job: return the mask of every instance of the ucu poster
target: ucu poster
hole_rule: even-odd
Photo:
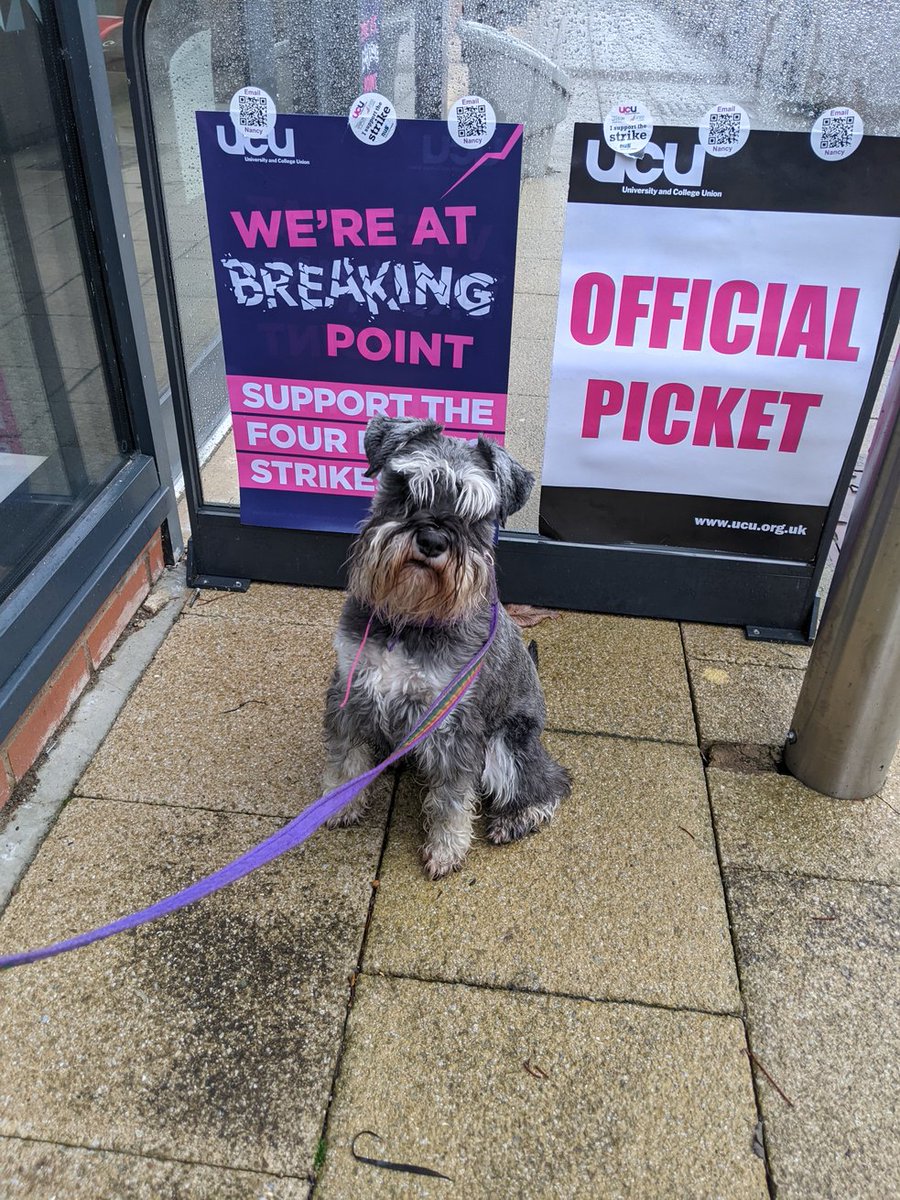
[[[505,429],[521,150],[521,126],[499,124],[489,144],[474,152],[455,145],[444,122],[400,120],[391,139],[377,146],[360,142],[344,117],[279,115],[269,138],[245,138],[225,112],[196,113],[244,524],[353,532],[365,516],[376,483],[367,476],[362,438],[372,415],[433,417],[451,434],[472,439],[480,434],[502,441]]]
[[[636,161],[608,149],[599,126],[580,124],[574,135],[541,499],[541,531],[547,535],[579,542],[658,545],[805,562],[814,560],[829,507],[864,405],[900,245],[900,160],[897,139],[867,136],[843,161],[824,161],[813,152],[809,133],[751,131],[745,145],[728,158],[706,153],[695,128],[657,128],[643,157]]]

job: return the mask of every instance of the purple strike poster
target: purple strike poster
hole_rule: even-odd
[[[479,150],[464,150],[452,140],[445,122],[400,120],[391,139],[376,147],[362,143],[343,117],[280,115],[268,138],[246,138],[221,111],[196,113],[244,524],[353,532],[365,516],[375,485],[367,476],[362,433],[372,415],[430,417],[442,423],[448,434],[472,438],[482,434],[502,442],[505,428],[521,155],[521,125],[498,125],[492,139]]]

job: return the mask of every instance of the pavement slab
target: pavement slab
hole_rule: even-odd
[[[707,746],[719,742],[782,746],[788,733],[805,672],[799,669],[742,663],[717,663],[689,658],[688,662],[700,733],[700,745]]]
[[[678,624],[671,622],[567,612],[563,617],[545,621],[526,633],[538,643],[541,680],[547,701],[549,727],[591,733],[608,733],[696,744],[696,733]]]
[[[727,877],[752,1052],[784,1094],[780,1095],[759,1068],[756,1072],[770,1166],[779,1200],[808,1200],[812,1197],[879,1200],[896,1193],[900,1170],[900,1043],[896,1015],[900,1001],[900,890],[878,884],[802,878],[737,869]]]
[[[280,623],[325,626],[333,636],[345,597],[344,592],[336,589],[312,588],[253,582],[247,592],[229,592],[203,588],[185,610],[185,616],[218,618],[225,617],[253,622]]]
[[[810,654],[810,647],[785,643],[758,641],[748,638],[742,628],[699,624],[684,622],[682,628],[685,648],[688,658],[724,663],[805,668]]]
[[[676,1196],[766,1199],[763,1164],[752,1152],[756,1115],[742,1026],[738,1019],[474,988],[363,976],[358,986],[328,1125],[325,1161],[316,1190],[317,1199],[465,1196],[467,1200],[518,1200],[522,1197],[625,1197]],[[359,1154],[427,1166],[452,1178],[453,1183],[381,1170],[354,1161],[349,1147],[360,1130],[372,1130],[384,1140],[358,1139]]]
[[[334,660],[331,628],[252,619],[181,617],[123,709],[111,733],[75,790],[82,795],[293,816],[319,795],[323,763],[322,716],[325,691]]]
[[[393,817],[364,961],[368,971],[610,999],[625,999],[721,1012],[737,1012],[740,1006],[731,945],[699,754],[688,747],[596,737],[549,735],[546,745],[572,771],[574,792],[548,827],[520,842],[499,849],[482,840],[475,844],[461,873],[434,884],[424,878],[417,855],[421,841],[419,789],[411,777],[404,777]]]
[[[306,1200],[311,1188],[308,1180],[229,1170],[207,1165],[166,1161],[100,1150],[0,1137],[0,1172],[4,1200],[177,1200],[292,1200]]]
[[[900,884],[900,813],[879,795],[866,801],[837,800],[813,791],[791,777],[768,771],[744,773],[709,769],[708,782],[722,861],[725,867],[754,867],[760,870]]]
[[[4,972],[0,980],[3,1039],[0,1067],[0,1135],[305,1177],[311,1171],[343,1030],[350,973],[356,968],[382,837],[383,811],[364,828],[316,834],[307,846],[169,918],[54,959]],[[68,804],[0,922],[0,944],[7,953],[66,937],[142,907],[223,865],[273,832],[279,824],[266,817],[80,799]]]

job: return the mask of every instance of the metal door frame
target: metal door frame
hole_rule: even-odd
[[[26,577],[0,605],[0,741],[10,731],[151,537],[162,526],[166,556],[170,562],[181,553],[181,536],[148,339],[94,0],[39,0],[40,31],[68,186],[72,192],[76,231],[107,387],[120,427],[120,447],[129,456],[110,481],[62,533]]]
[[[745,626],[749,637],[807,643],[815,631],[818,587],[900,317],[900,270],[896,265],[869,385],[829,508],[814,563],[807,564],[684,549],[625,545],[610,546],[553,541],[536,533],[501,531],[497,555],[498,577],[502,600],[557,608]],[[148,220],[192,532],[188,557],[189,584],[245,590],[253,580],[336,588],[344,586],[351,535],[242,525],[236,507],[204,502],[180,327],[161,176],[156,148],[145,51],[146,19],[153,0],[129,0],[125,21],[125,56]]]

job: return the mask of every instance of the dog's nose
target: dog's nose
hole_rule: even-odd
[[[418,530],[415,539],[417,549],[427,558],[434,558],[439,556],[447,550],[450,540],[448,534],[439,528],[427,527]]]

